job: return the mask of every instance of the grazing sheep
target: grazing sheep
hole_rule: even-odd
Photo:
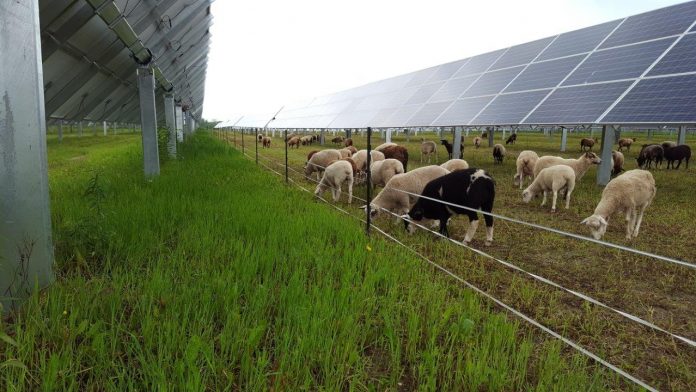
[[[533,171],[535,179],[540,171],[548,167],[556,165],[563,165],[570,166],[575,171],[576,181],[579,181],[593,164],[600,164],[601,160],[594,152],[585,152],[577,159],[567,159],[555,156],[544,156],[539,158],[536,163]]]
[[[263,135],[262,134],[258,134],[257,136],[257,140],[258,142],[262,142],[263,138]]]
[[[612,170],[611,174],[612,176],[616,176],[620,174],[620,173],[624,171],[623,164],[624,166],[624,156],[621,152],[617,151],[612,151]]]
[[[286,142],[297,136],[299,136],[295,133],[292,133],[288,134],[285,138],[285,140]]]
[[[480,147],[482,139],[481,137],[476,137],[473,139],[473,143],[476,149],[478,149]]]
[[[506,151],[505,147],[501,144],[495,144],[493,148],[493,153],[494,163],[498,163],[502,164],[504,158],[506,154]]]
[[[642,148],[637,158],[636,158],[639,168],[650,169],[653,162],[655,162],[655,168],[661,165],[664,155],[664,150],[661,145],[653,144],[645,145]]]
[[[380,145],[375,148],[374,149],[374,150],[382,152],[385,148],[393,146],[397,146],[397,144],[396,143],[388,142]]]
[[[353,172],[354,177],[355,179],[359,172],[355,163],[353,159],[351,158],[342,158],[341,160],[345,161],[350,163],[353,171]]]
[[[661,144],[661,145],[665,151],[666,150],[669,148],[678,146],[677,145],[677,143],[672,141],[666,141],[662,143]]]
[[[639,169],[635,169],[626,172],[622,175],[611,180],[603,190],[601,200],[594,210],[594,214],[580,222],[590,228],[592,236],[598,240],[605,234],[610,216],[617,212],[625,214],[627,223],[626,232],[626,239],[637,238],[645,210],[651,203],[656,193],[655,180],[649,171]]]
[[[343,160],[337,160],[329,165],[325,170],[320,182],[317,186],[314,195],[319,196],[329,188],[331,189],[333,199],[336,203],[340,198],[342,183],[348,183],[348,203],[352,203],[353,171],[353,167],[350,162]]]
[[[307,161],[309,161],[310,160],[312,156],[318,152],[320,151],[318,150],[312,150],[314,151],[310,151],[307,156]]]
[[[596,137],[594,138],[584,138],[580,140],[581,151],[586,151],[586,148],[590,150],[591,151],[593,147],[598,140]]]
[[[360,150],[353,154],[352,158],[355,162],[356,165],[360,171],[366,171],[367,155],[367,150]],[[371,150],[371,161],[373,164],[377,161],[383,160],[386,158],[382,152]]]
[[[446,140],[445,139],[441,139],[441,145],[444,145],[448,153],[448,159],[453,159],[453,145]],[[463,145],[462,143],[461,147],[458,159],[464,158],[463,157]]]
[[[399,160],[403,165],[404,172],[408,171],[407,170],[408,158],[408,149],[402,146],[395,145],[393,146],[388,146],[381,150],[384,155],[385,159],[393,158]]]
[[[533,179],[533,173],[535,165],[539,158],[538,154],[536,152],[529,150],[523,150],[519,155],[516,161],[517,172],[514,178],[514,184],[515,186],[519,185],[519,189],[522,189],[524,184],[525,178]]]
[[[437,152],[436,143],[432,141],[427,141],[423,139],[421,139],[422,143],[421,144],[421,157],[420,162],[423,163],[425,157],[427,156],[427,163],[431,163],[431,157],[434,153],[435,154],[436,160],[437,163]]]
[[[690,157],[691,157],[691,148],[687,145],[678,145],[678,146],[665,149],[664,152],[664,157],[667,162],[667,169],[671,168],[678,169],[682,162],[682,160],[686,160],[686,169],[688,169]],[[674,166],[674,161],[678,161],[676,168]]]
[[[319,136],[317,135],[313,135],[311,136],[312,138],[313,143],[314,141],[318,141],[319,140]]]
[[[311,145],[313,140],[312,138],[313,137],[308,135],[300,138],[300,141],[302,145]]]
[[[481,139],[483,139],[487,138],[488,135],[487,132],[482,132],[481,137],[480,135]]]
[[[427,183],[436,178],[446,175],[450,172],[440,166],[433,165],[418,168],[406,173],[394,175],[386,184],[383,190],[372,200],[371,207],[371,216],[376,217],[382,209],[390,211],[398,215],[406,214],[415,203],[418,197],[413,195],[420,195]],[[400,190],[409,192],[413,194],[410,194],[398,191]]]
[[[351,151],[348,149],[347,148],[343,148],[343,149],[338,150],[341,154],[342,158],[350,158],[352,155]]]
[[[294,138],[289,139],[289,140],[287,143],[289,148],[293,148],[291,147],[294,146],[297,148],[299,148],[300,144],[300,137],[296,136],[292,137]]]
[[[339,144],[343,142],[344,138],[341,136],[336,136],[330,141],[335,144]]]
[[[269,137],[263,137],[262,140],[262,147],[265,148],[269,148],[271,147],[271,143],[272,139]]]
[[[345,147],[353,146],[353,140],[350,138],[348,138],[344,140],[343,143]]]
[[[358,150],[353,146],[352,145],[345,148],[348,149],[351,153],[351,155],[355,154]]]
[[[570,196],[575,186],[575,180],[576,178],[574,170],[570,167],[565,165],[555,165],[541,170],[532,183],[523,191],[522,196],[524,202],[529,203],[533,197],[543,192],[543,198],[541,206],[546,204],[547,194],[550,190],[553,194],[552,199],[552,212],[556,211],[557,196],[559,191],[565,190],[566,209],[569,209]]]
[[[517,139],[517,135],[516,133],[512,133],[506,140],[505,144],[507,145],[510,144],[515,144],[515,143]]]
[[[463,242],[469,244],[478,228],[478,214],[474,211],[441,203],[434,200],[439,200],[476,210],[481,210],[488,213],[492,212],[495,196],[495,182],[483,169],[469,168],[469,169],[453,172],[430,181],[422,191],[421,195],[428,198],[419,198],[407,214],[411,220],[418,222],[425,220],[439,220],[441,234],[448,237],[447,221],[454,214],[464,214],[468,216],[470,222]],[[490,246],[493,240],[493,217],[484,213],[487,228],[485,245]],[[416,228],[405,219],[404,223],[407,230],[412,233]]]
[[[636,138],[622,138],[618,140],[618,151],[622,151],[622,148],[626,147],[629,152],[633,142],[634,142],[638,139]]]
[[[317,180],[319,180],[321,174],[330,163],[335,160],[339,160],[342,158],[341,154],[338,150],[332,149],[328,149],[317,152],[310,157],[306,163],[304,168],[305,176],[309,179],[311,174],[315,172],[317,173]]]
[[[451,159],[440,165],[442,167],[452,172],[459,170],[464,170],[469,168],[468,162],[462,159]]]
[[[371,168],[371,180],[373,188],[377,186],[384,187],[389,180],[395,175],[404,173],[403,163],[393,158],[389,158],[374,163]]]

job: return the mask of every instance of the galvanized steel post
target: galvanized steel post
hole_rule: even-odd
[[[177,140],[175,118],[175,111],[174,98],[172,93],[166,93],[164,96],[164,108],[166,124],[169,130],[167,147],[169,156],[175,158],[177,154]]]
[[[58,139],[59,143],[62,143],[63,137],[63,131],[62,127],[63,121],[62,119],[58,121]]]
[[[146,177],[152,177],[160,174],[159,157],[157,134],[157,126],[155,96],[155,82],[153,72],[148,66],[139,66],[137,72],[139,94],[142,140],[144,164],[144,173]]]
[[[604,125],[602,129],[602,140],[600,157],[601,161],[597,173],[597,185],[605,186],[611,180],[612,158],[612,152],[614,141],[614,136],[615,132],[613,127]]]
[[[489,147],[493,147],[494,145],[494,127],[488,127],[487,130],[488,141]]]
[[[455,127],[453,139],[453,147],[452,158],[458,158],[462,157],[462,147],[461,143],[462,127]]]
[[[677,142],[678,145],[682,145],[686,143],[686,130],[687,130],[685,125],[683,125],[679,127]]]
[[[0,25],[2,29],[0,46],[0,93],[2,101],[0,105],[0,185],[0,302],[3,312],[13,309],[21,299],[30,295],[35,287],[44,288],[55,279],[52,271],[53,257],[47,164],[44,88],[39,19],[39,1],[0,1]],[[17,49],[21,49],[20,55],[12,55]]]
[[[107,122],[105,121],[103,121],[103,135],[106,136],[107,136],[108,130]]]
[[[387,128],[386,133],[386,141],[387,143],[391,143],[392,139],[392,128]]]
[[[567,144],[568,128],[566,127],[562,127],[561,147],[560,151],[563,152],[567,151],[566,150]]]
[[[183,111],[181,106],[180,105],[176,105],[175,110],[175,116],[176,128],[177,140],[179,143],[183,142],[184,138],[183,133]]]

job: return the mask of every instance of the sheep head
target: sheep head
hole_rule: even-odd
[[[534,196],[534,195],[529,188],[528,188],[524,190],[522,194],[522,198],[524,203],[529,203]]]
[[[593,215],[585,219],[580,223],[587,225],[590,229],[592,235],[594,239],[599,240],[602,238],[606,231],[608,224],[607,220],[603,217],[598,215]]]
[[[588,160],[593,164],[601,164],[601,158],[596,154],[592,152],[585,152],[587,153],[583,154],[583,158]]]

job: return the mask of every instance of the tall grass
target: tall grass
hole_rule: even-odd
[[[380,238],[366,238],[360,226],[279,181],[207,135],[199,135],[180,147],[178,160],[166,162],[161,176],[151,183],[142,180],[140,147],[135,136],[124,135],[112,138],[65,139],[62,145],[50,145],[49,158],[58,281],[50,288],[31,297],[20,312],[0,324],[0,388],[4,390],[296,390],[300,389],[355,390],[606,390],[621,385],[615,376],[573,354],[562,355],[559,343],[528,335],[512,320],[490,308],[477,297]]]

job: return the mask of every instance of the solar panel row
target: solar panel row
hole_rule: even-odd
[[[694,102],[696,77],[696,0],[685,3],[578,30],[410,73],[315,99],[301,107],[281,111],[270,126],[280,128],[339,128],[474,125],[610,123],[696,123],[696,106]]]

